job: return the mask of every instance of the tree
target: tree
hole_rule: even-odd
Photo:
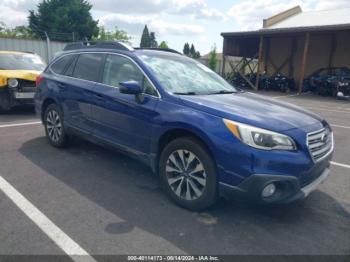
[[[1,37],[16,38],[22,38],[33,39],[34,37],[34,35],[32,31],[26,26],[17,26],[14,28],[8,28],[5,23],[1,22],[0,23],[0,35]]]
[[[190,48],[189,43],[186,42],[184,45],[183,52],[184,55],[189,56],[190,54]]]
[[[147,48],[151,47],[151,39],[147,25],[144,26],[146,27],[144,27],[141,39],[140,46],[142,48]]]
[[[194,58],[196,54],[196,52],[195,48],[193,44],[191,44],[190,53],[190,57]]]
[[[0,21],[0,32],[3,32],[6,28],[6,24],[4,22]]]
[[[200,52],[195,50],[195,48],[192,42],[191,47],[187,41],[184,45],[183,52],[183,54],[189,57],[197,59],[200,58]]]
[[[169,47],[166,41],[162,41],[159,46],[159,48],[169,48]]]
[[[131,41],[131,37],[125,31],[121,30],[117,27],[112,31],[106,31],[104,27],[102,26],[100,27],[99,28],[99,33],[97,37],[93,37],[93,40],[108,41],[114,41],[129,42],[130,39]]]
[[[215,71],[216,70],[217,62],[217,56],[216,47],[215,44],[211,51],[209,55],[209,68]]]
[[[98,36],[98,21],[93,20],[90,11],[92,7],[87,0],[44,0],[43,2],[39,3],[37,12],[30,10],[28,19],[30,28],[37,36],[42,36],[43,32],[47,32],[50,38],[54,40],[71,40],[73,35],[75,39],[85,39],[83,38],[91,39]]]
[[[156,40],[155,34],[156,33],[152,32],[150,34],[150,47],[155,48],[159,47],[158,46],[158,44]]]

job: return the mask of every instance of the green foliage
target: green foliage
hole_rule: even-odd
[[[190,56],[193,57],[196,55],[196,51],[194,46],[195,45],[191,44],[190,51]]]
[[[97,37],[93,37],[92,40],[97,41],[97,40],[102,41],[114,41],[129,42],[130,39],[131,41],[131,37],[124,31],[117,28],[119,27],[115,27],[115,29],[111,31],[106,31],[104,27],[102,26],[100,27],[99,28],[99,33]]]
[[[31,39],[35,38],[34,34],[33,33],[28,26],[18,26],[14,28],[8,28],[5,23],[1,22],[0,23],[0,37],[13,38],[22,38]]]
[[[147,48],[151,47],[151,39],[147,25],[144,26],[146,27],[144,27],[141,39],[140,46],[142,48]]]
[[[150,47],[155,48],[159,47],[158,46],[158,44],[156,40],[155,34],[156,33],[152,32],[150,34]]]
[[[183,52],[184,55],[189,56],[190,54],[190,48],[189,43],[185,43],[184,45]]]
[[[159,48],[169,48],[169,47],[166,41],[162,41],[159,46]]]
[[[29,27],[38,36],[42,37],[44,32],[47,32],[51,40],[72,40],[74,31],[74,36],[75,40],[80,40],[85,38],[90,39],[98,36],[98,21],[93,20],[90,11],[92,7],[87,0],[44,0],[43,2],[39,3],[37,13],[33,10],[29,10]]]
[[[4,22],[0,21],[0,32],[4,31],[6,28],[6,24]]]
[[[218,63],[217,56],[216,47],[215,44],[211,51],[209,55],[209,62],[208,64],[209,68],[215,71],[217,66],[217,61]]]
[[[185,55],[195,59],[200,58],[200,52],[195,50],[195,48],[193,44],[191,44],[191,48],[189,44],[190,43],[185,43],[184,45],[183,52]]]

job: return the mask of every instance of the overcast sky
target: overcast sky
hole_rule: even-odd
[[[285,10],[296,5],[300,5],[304,11],[345,8],[350,7],[350,0],[228,0],[88,0],[93,5],[92,16],[108,29],[114,28],[116,26],[128,32],[132,37],[133,46],[138,46],[143,27],[146,23],[150,30],[155,32],[158,42],[163,40],[167,41],[171,48],[181,51],[185,42],[194,43],[195,47],[203,54],[208,52],[215,43],[220,52],[222,48],[221,32],[248,30],[261,28],[263,19]],[[27,24],[28,9],[35,9],[39,0],[1,0],[0,20],[10,27]]]

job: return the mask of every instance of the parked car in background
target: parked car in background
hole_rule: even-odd
[[[272,91],[288,92],[296,90],[294,79],[289,78],[284,75],[278,73],[269,77],[265,72],[262,74],[260,74],[259,81],[259,89],[267,91],[274,90]],[[256,83],[257,73],[246,74],[245,79],[238,73],[227,75],[225,77],[227,81],[234,85],[236,87],[244,89],[252,89],[251,85],[249,85],[246,79],[250,81],[254,86]]]
[[[336,97],[340,90],[339,96],[343,95],[344,96],[349,93],[348,89],[350,81],[350,69],[346,67],[333,67],[329,68],[322,68],[311,74],[308,79],[304,82],[306,86],[309,90],[317,93],[323,96],[332,96]]]
[[[10,110],[14,105],[34,103],[34,96],[36,88],[36,84],[35,82],[36,78],[46,67],[45,63],[39,56],[35,54],[22,52],[0,51],[0,111],[5,111]]]
[[[92,44],[87,46],[83,43],[72,44],[67,47],[67,51],[58,56],[37,79],[38,86],[35,98],[37,114],[41,117],[48,140],[54,147],[64,147],[73,136],[79,136],[96,143],[112,146],[138,159],[151,167],[159,176],[165,190],[174,202],[184,207],[195,210],[207,208],[214,203],[220,195],[242,197],[263,203],[288,203],[305,197],[328,177],[333,150],[333,135],[330,125],[322,118],[301,108],[256,94],[241,91],[229,84],[217,74],[202,64],[196,61],[169,49],[134,49],[117,42]]]
[[[269,76],[267,87],[268,89],[266,90],[271,90],[283,92],[287,92],[294,91],[295,89],[295,84],[294,79],[289,78],[282,74],[278,73],[274,75],[270,77]]]

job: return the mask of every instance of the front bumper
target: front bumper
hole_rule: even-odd
[[[346,98],[346,99],[350,98],[350,82],[348,85],[344,86],[339,86],[338,88],[337,97],[341,99],[342,98]]]
[[[34,104],[34,100],[35,90],[33,87],[24,89],[25,88],[20,89],[16,88],[14,89],[6,87],[0,89],[0,95],[2,98],[7,100],[7,102],[11,107],[20,104]]]
[[[219,183],[220,194],[225,197],[230,198],[241,198],[254,201],[254,202],[271,203],[289,203],[307,197],[312,192],[321,184],[326,180],[330,173],[328,166],[312,181],[305,185],[301,186],[297,177],[291,176],[256,174],[252,175],[237,186],[233,186],[223,183]],[[272,196],[265,198],[262,197],[261,193],[264,187],[272,183],[276,184],[276,192]]]

